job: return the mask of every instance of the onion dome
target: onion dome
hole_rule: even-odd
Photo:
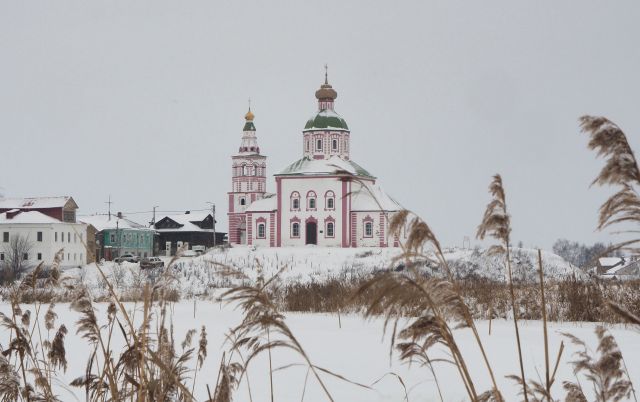
[[[346,121],[339,115],[335,111],[331,110],[321,110],[310,118],[306,123],[303,131],[328,130],[339,130],[348,131],[349,129]]]
[[[320,89],[318,89],[315,93],[316,98],[319,100],[329,100],[334,101],[337,97],[337,93],[332,87],[332,86],[325,81],[325,83],[321,85]]]
[[[254,117],[255,117],[250,108],[250,106],[248,111],[245,115],[245,119],[246,121],[244,126],[243,131],[256,131],[256,129],[253,123]]]

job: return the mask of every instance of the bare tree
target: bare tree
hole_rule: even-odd
[[[28,236],[19,235],[15,235],[10,238],[9,243],[4,248],[5,259],[0,276],[0,281],[5,282],[9,282],[15,280],[21,272],[22,272],[29,266],[28,255],[34,244],[29,240]]]

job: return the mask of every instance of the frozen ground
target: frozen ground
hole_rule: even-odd
[[[314,363],[343,375],[354,381],[373,386],[370,391],[323,375],[335,401],[403,401],[405,392],[396,377],[384,375],[390,372],[398,373],[406,383],[410,402],[439,400],[433,377],[428,369],[416,366],[410,367],[398,363],[395,357],[390,361],[388,339],[382,340],[382,322],[378,320],[368,322],[357,316],[351,315],[341,317],[342,329],[338,325],[338,317],[333,315],[311,314],[286,314],[286,320]],[[183,301],[174,305],[173,316],[176,344],[180,343],[188,329],[205,325],[209,336],[208,356],[195,389],[197,400],[206,400],[206,384],[213,386],[222,352],[226,347],[222,338],[227,329],[239,323],[242,315],[228,306],[206,301],[197,301],[194,319],[194,301]],[[493,321],[492,335],[488,336],[488,322],[478,322],[479,329],[501,388],[508,401],[516,400],[517,387],[504,375],[518,373],[513,324],[509,321]],[[90,346],[75,333],[74,323],[79,318],[65,303],[55,307],[59,317],[56,324],[66,323],[70,330],[65,342],[69,364],[68,371],[57,379],[57,391],[63,401],[84,401],[84,392],[80,389],[64,389],[70,381],[83,373]],[[525,359],[525,368],[528,378],[544,377],[544,361],[541,322],[522,322],[521,330]],[[280,402],[289,401],[300,401],[306,369],[300,366],[274,372],[275,399]],[[475,380],[478,390],[489,389],[489,379],[469,330],[457,330],[455,334]],[[611,330],[619,343],[636,386],[640,385],[640,361],[636,359],[640,344],[640,333],[616,325]],[[552,323],[550,327],[550,348],[552,357],[556,355],[561,339],[559,332],[569,332],[588,342],[591,347],[595,347],[594,324]],[[467,399],[456,370],[444,364],[437,364],[436,371],[445,401],[459,401]],[[254,361],[249,371],[252,397],[254,402],[269,401],[268,370],[266,357]],[[553,389],[555,398],[564,399],[562,380],[573,380],[572,368],[568,363],[576,349],[573,345],[567,344]],[[274,368],[294,363],[301,363],[300,359],[283,349],[273,352]],[[316,382],[310,376],[305,397],[306,401],[320,401],[327,400]],[[248,401],[247,384],[243,383],[235,395],[235,401]],[[106,321],[106,304],[97,304],[99,320]],[[8,333],[3,327],[0,331],[0,341],[4,347],[7,343]],[[121,339],[116,337],[113,349],[117,356],[122,349]],[[126,303],[127,309],[139,311],[140,305]],[[8,304],[0,304],[0,310],[6,314],[10,312]],[[24,304],[23,309],[33,308]]]
[[[252,280],[256,278],[259,268],[269,277],[282,270],[281,275],[282,282],[321,282],[331,278],[344,278],[357,277],[378,271],[396,268],[397,264],[392,264],[393,258],[401,251],[393,248],[329,248],[306,247],[288,248],[267,248],[233,247],[235,248],[217,249],[203,256],[192,258],[181,258],[177,261],[175,273],[178,279],[176,286],[180,289],[183,297],[206,294],[212,289],[228,287],[246,280]],[[491,256],[481,250],[471,250],[451,249],[444,252],[455,274],[461,277],[481,277],[504,281],[504,258],[500,256]],[[146,275],[155,276],[158,272],[146,271],[141,273],[138,264],[124,264],[105,263],[102,268],[113,284],[120,289],[135,288],[145,281]],[[514,248],[512,252],[514,278],[519,279],[537,280],[537,250]],[[105,286],[95,264],[65,271],[65,276],[82,280],[96,297],[105,293]],[[572,275],[585,276],[582,272],[553,253],[543,252],[543,263],[545,275],[549,278],[560,278]],[[220,267],[216,264],[228,265],[245,274],[246,279],[235,278],[219,274]]]

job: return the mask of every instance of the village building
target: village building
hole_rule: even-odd
[[[597,260],[596,267],[592,268],[590,273],[594,274],[603,279],[630,280],[640,279],[640,258],[635,254],[634,256],[610,257],[602,257]]]
[[[125,254],[131,254],[144,258],[149,257],[154,255],[155,230],[135,222],[123,217],[120,212],[116,215],[99,215],[83,216],[78,219],[89,226],[89,232],[92,232],[91,228],[93,228],[95,249],[92,250],[98,261],[103,259],[109,261]]]
[[[214,246],[214,223],[212,213],[204,212],[194,212],[187,211],[183,214],[171,215],[165,216],[158,220],[153,226],[158,235],[158,253],[165,255],[174,255],[178,249],[186,244],[189,250],[194,246],[200,246],[206,248]],[[215,232],[215,245],[221,245],[225,240],[226,233],[220,232]]]
[[[0,198],[0,213],[11,210],[30,211],[37,211],[63,222],[76,223],[76,212],[78,206],[71,196],[59,196],[57,197],[39,197],[17,198]]]
[[[41,263],[49,267],[54,261],[56,253],[60,252],[60,266],[64,267],[81,266],[87,263],[89,258],[85,246],[87,225],[79,223],[62,221],[37,210],[30,210],[12,209],[0,214],[0,265],[9,261],[15,255],[23,261],[23,266],[35,266]]]
[[[398,246],[399,239],[390,236],[388,229],[389,222],[393,214],[403,209],[395,200],[385,193],[376,181],[376,177],[351,159],[351,133],[346,121],[333,108],[338,94],[329,83],[325,73],[325,81],[315,93],[318,106],[316,113],[308,120],[302,132],[302,157],[275,175],[276,191],[273,195],[266,191],[266,156],[261,154],[257,139],[253,113],[250,109],[246,115],[239,151],[232,158],[232,190],[228,193],[229,209],[229,243],[238,245],[242,244],[275,247],[312,245],[342,247],[379,247]]]

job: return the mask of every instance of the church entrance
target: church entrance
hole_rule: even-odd
[[[306,223],[306,230],[305,232],[306,240],[305,244],[312,244],[317,245],[317,223],[313,221],[310,221]]]
[[[238,229],[238,232],[239,244],[243,245],[246,244],[246,230],[244,229]]]

